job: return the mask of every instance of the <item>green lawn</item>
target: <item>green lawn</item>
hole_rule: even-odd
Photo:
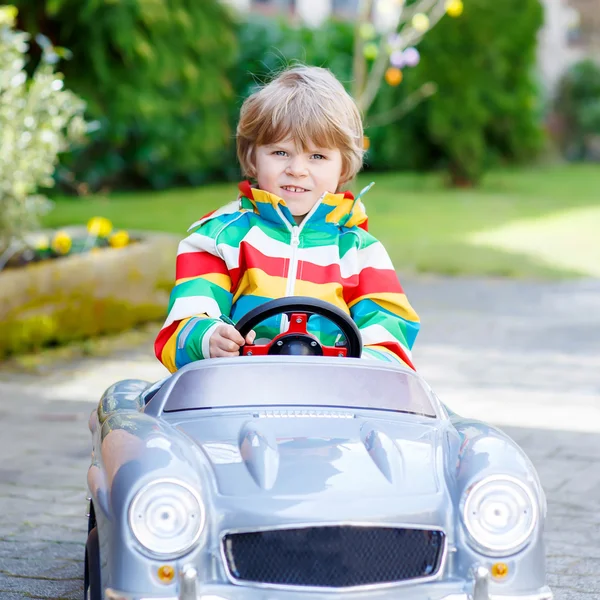
[[[438,175],[388,174],[362,175],[355,186],[356,191],[373,179],[377,183],[365,197],[371,232],[385,244],[398,270],[402,272],[432,272],[445,274],[494,275],[518,277],[550,277],[576,275],[593,275],[588,266],[600,264],[600,170],[597,165],[542,166],[534,169],[496,171],[488,175],[480,188],[471,190],[448,190]],[[188,226],[207,212],[235,198],[237,187],[231,183],[192,189],[177,189],[164,192],[120,193],[109,197],[57,198],[55,210],[44,218],[44,225],[50,227],[84,223],[92,216],[105,216],[112,220],[115,227],[167,231],[184,236]],[[588,226],[581,229],[582,219]]]

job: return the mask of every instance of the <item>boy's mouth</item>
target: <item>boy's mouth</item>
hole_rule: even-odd
[[[282,189],[289,192],[296,193],[302,193],[310,191],[308,189],[296,186],[281,186],[281,190]]]

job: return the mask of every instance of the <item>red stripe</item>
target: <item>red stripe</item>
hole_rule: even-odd
[[[357,285],[353,286],[345,285],[345,299],[347,303],[351,303],[355,299],[368,294],[383,293],[396,293],[400,294],[404,293],[395,271],[378,269],[371,267],[367,267],[362,270],[359,276]]]
[[[241,242],[240,247],[239,268],[233,269],[229,272],[232,282],[232,289],[236,289],[240,276],[250,268],[259,268],[269,276],[280,277],[287,277],[289,269],[289,259],[285,258],[267,256],[253,246],[246,242]],[[324,266],[320,266],[308,261],[298,261],[297,278],[306,281],[318,284],[335,283],[343,283],[339,263]],[[357,279],[354,285],[359,281],[356,276],[347,280]]]
[[[281,257],[271,257],[266,255],[247,242],[240,242],[239,261],[239,266],[228,271],[231,281],[231,289],[235,293],[240,280],[248,269],[255,268],[260,269],[269,276],[280,277],[287,277],[289,268],[289,259]]]
[[[164,347],[176,330],[180,322],[181,321],[176,321],[165,328],[161,329],[156,339],[154,346],[155,354],[158,360],[162,362],[162,352]]]
[[[349,199],[354,200],[355,197],[354,197],[353,193],[348,190],[343,192],[344,196],[343,195],[344,199]]]
[[[228,274],[227,266],[221,258],[206,252],[198,251],[200,252],[190,252],[179,254],[176,260],[176,280],[185,278],[201,276],[210,273]]]
[[[238,188],[244,197],[245,197],[251,200],[254,200],[252,191],[252,187],[250,181],[246,180],[246,181],[241,182],[238,184]]]
[[[374,344],[373,345],[384,347],[389,350],[395,354],[404,362],[411,368],[416,371],[416,369],[410,358],[400,343],[396,342],[387,341]]]
[[[324,266],[318,265],[308,261],[299,261],[297,273],[299,279],[317,284],[338,283],[345,283],[342,278],[339,263]]]

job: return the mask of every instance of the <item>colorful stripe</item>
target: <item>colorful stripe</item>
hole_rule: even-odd
[[[285,296],[293,255],[297,261],[293,294],[322,299],[333,304],[352,316],[363,336],[365,358],[400,361],[412,367],[410,351],[419,329],[419,319],[409,303],[383,245],[366,231],[366,216],[362,202],[348,193],[325,194],[306,222],[301,225],[299,246],[293,253],[290,245],[293,217],[282,199],[270,193],[252,188],[246,183],[240,185],[242,194],[236,201],[206,215],[190,228],[191,233],[180,243],[176,265],[176,284],[171,293],[168,315],[155,343],[156,356],[172,371],[192,361],[207,358],[209,351],[208,341],[222,314],[230,316],[235,322],[249,311],[272,299]],[[340,333],[321,318],[311,317],[308,327],[324,344],[333,345]],[[273,317],[257,327],[257,338],[271,339],[280,332],[281,317]]]

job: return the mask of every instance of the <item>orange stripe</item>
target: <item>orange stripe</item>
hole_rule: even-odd
[[[177,337],[179,332],[192,317],[185,318],[179,324],[174,332],[165,344],[161,354],[161,361],[168,370],[173,374],[177,369],[175,362]]]

